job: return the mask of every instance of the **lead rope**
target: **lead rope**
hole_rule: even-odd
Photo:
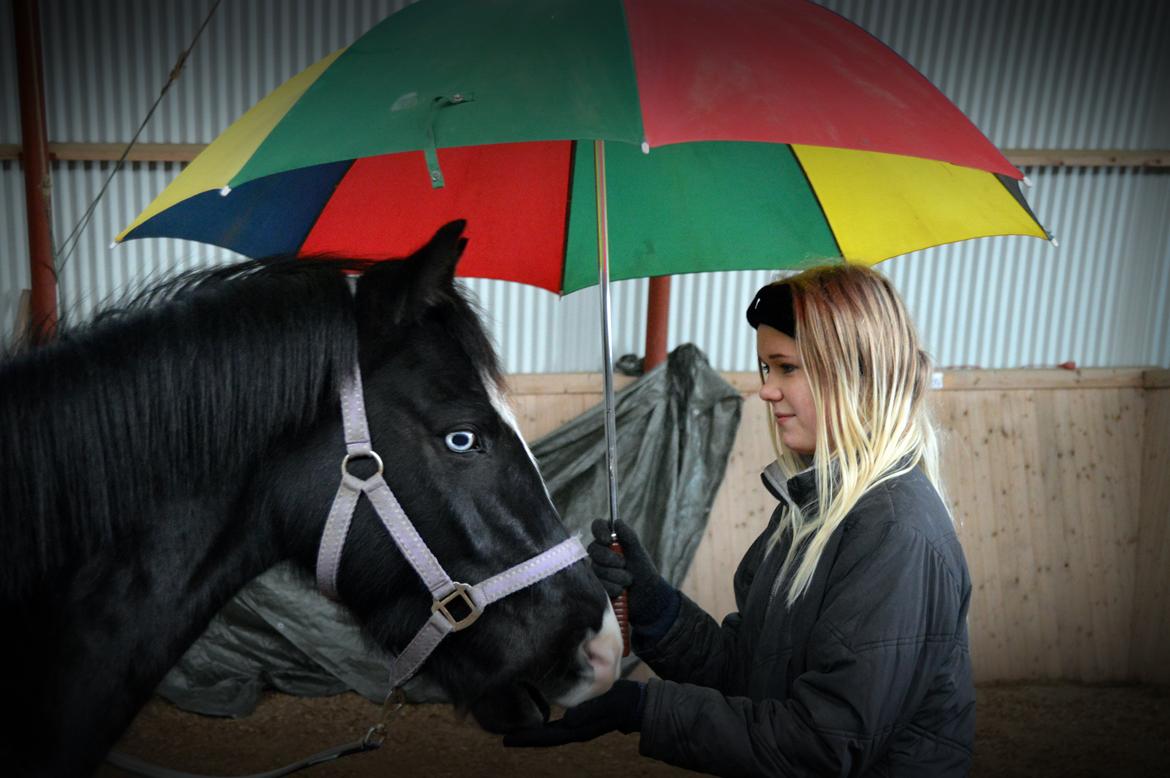
[[[379,724],[370,728],[364,737],[358,740],[322,751],[298,761],[270,771],[240,776],[234,776],[231,778],[277,778],[352,754],[375,750],[381,746],[384,739],[385,724]],[[138,758],[112,750],[107,756],[106,762],[125,771],[150,778],[222,778],[217,776],[183,772],[157,766]]]

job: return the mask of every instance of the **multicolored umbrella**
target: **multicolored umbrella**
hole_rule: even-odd
[[[280,254],[380,257],[406,255],[449,219],[467,218],[470,241],[460,274],[518,281],[564,294],[597,282],[599,244],[608,235],[612,279],[732,269],[780,269],[834,256],[868,264],[921,248],[986,235],[1016,234],[1046,237],[1016,187],[1021,175],[938,90],[889,48],[841,16],[804,0],[423,0],[390,16],[353,43],[293,77],[226,129],[116,240],[166,236],[212,243],[253,257]],[[598,230],[594,141],[604,141],[608,230]]]
[[[328,56],[276,89],[207,148],[116,240],[150,237],[183,238],[216,244],[249,256],[330,254],[355,257],[405,256],[451,218],[467,218],[470,244],[459,266],[460,274],[524,282],[564,294],[601,280],[606,442],[611,528],[618,515],[608,280],[704,271],[795,267],[833,256],[868,264],[921,248],[986,235],[1015,234],[1047,237],[1016,188],[1021,175],[940,92],[895,53],[847,20],[806,0],[422,0],[385,19],[347,48]],[[624,594],[614,609],[624,616]]]

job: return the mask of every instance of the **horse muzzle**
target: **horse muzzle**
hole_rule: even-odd
[[[569,707],[605,693],[620,676],[623,644],[619,626],[611,605],[607,600],[600,631],[590,630],[578,648],[577,661],[580,679],[568,689],[555,697],[554,703]]]

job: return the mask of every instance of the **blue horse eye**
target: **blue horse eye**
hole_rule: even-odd
[[[476,435],[473,432],[465,430],[452,432],[447,434],[445,440],[447,447],[451,450],[458,453],[465,453],[475,448],[477,443]]]

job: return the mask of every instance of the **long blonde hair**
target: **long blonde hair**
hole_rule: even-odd
[[[796,343],[811,389],[817,415],[816,446],[812,464],[815,471],[816,506],[791,505],[770,542],[774,546],[789,527],[793,537],[777,581],[783,581],[795,564],[786,596],[790,607],[807,589],[830,537],[863,495],[878,484],[920,467],[942,496],[936,435],[925,401],[932,368],[900,296],[884,276],[860,265],[838,264],[811,268],[777,282],[791,287]],[[769,425],[781,472],[788,479],[808,466],[808,462],[782,444],[769,411]]]

